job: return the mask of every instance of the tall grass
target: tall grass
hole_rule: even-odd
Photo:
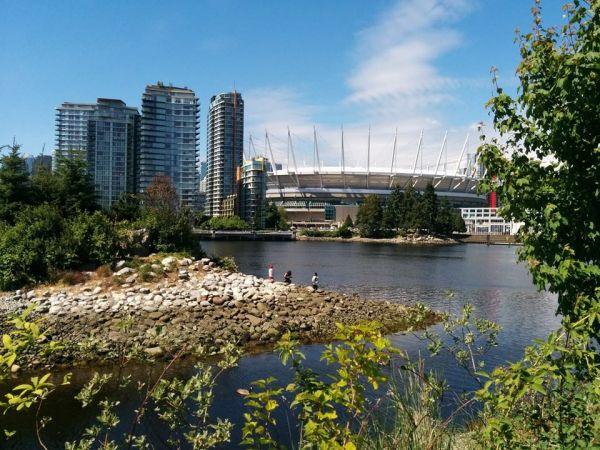
[[[426,374],[421,361],[410,370],[395,370],[389,384],[387,399],[380,409],[374,413],[369,422],[361,448],[365,450],[442,450],[474,448],[467,435],[461,433],[453,429],[441,417],[440,399],[443,393],[443,386],[431,375]]]

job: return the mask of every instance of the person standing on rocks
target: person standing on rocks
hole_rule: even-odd
[[[284,283],[286,284],[290,284],[292,280],[292,272],[289,270],[285,272],[283,277],[284,279]]]
[[[269,264],[268,267],[268,279],[270,283],[273,283],[274,281],[274,272],[273,274],[274,269],[272,264]]]
[[[312,277],[312,287],[314,291],[317,291],[318,287],[319,279],[318,274],[315,272]]]

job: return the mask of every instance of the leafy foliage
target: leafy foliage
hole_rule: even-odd
[[[597,349],[600,325],[600,189],[598,184],[600,167],[600,3],[575,0],[565,6],[567,22],[561,29],[544,26],[538,1],[533,9],[533,31],[519,35],[521,62],[517,71],[521,86],[514,99],[497,86],[496,95],[488,103],[494,116],[494,126],[503,138],[485,141],[478,152],[490,175],[482,188],[495,190],[501,198],[503,217],[524,223],[522,229],[520,259],[527,262],[537,287],[558,293],[558,311],[562,316],[562,328],[544,340],[527,349],[521,361],[493,371],[479,397],[485,402],[483,444],[490,448],[594,448],[600,445],[600,425],[598,420],[600,407],[599,363]]]
[[[214,230],[248,230],[250,227],[244,220],[237,216],[224,217],[222,216],[216,216],[207,221],[204,226],[209,229]]]

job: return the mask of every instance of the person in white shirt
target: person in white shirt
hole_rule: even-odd
[[[315,291],[318,289],[319,278],[317,273],[315,272],[312,277],[312,286]]]
[[[269,282],[273,283],[274,281],[274,269],[272,264],[269,264],[268,267],[268,278]]]

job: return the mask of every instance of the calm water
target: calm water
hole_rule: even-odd
[[[439,311],[459,312],[465,302],[474,304],[476,314],[499,323],[504,328],[499,337],[499,345],[485,358],[488,368],[521,357],[524,346],[536,338],[541,338],[560,324],[555,314],[556,300],[554,296],[536,291],[524,266],[516,264],[515,247],[500,246],[468,245],[434,248],[421,248],[379,244],[358,244],[315,242],[210,242],[202,242],[208,254],[234,256],[243,272],[266,276],[267,264],[274,263],[276,276],[280,279],[284,271],[292,270],[294,283],[309,284],[313,272],[318,272],[323,287],[327,289],[356,292],[366,297],[409,303],[422,302]],[[251,381],[273,375],[283,382],[290,380],[290,372],[281,366],[274,354],[264,353],[245,357],[237,368],[224,375],[217,387],[214,417],[229,418],[238,425],[242,422],[243,401],[234,391],[240,387],[248,387]],[[82,409],[72,397],[80,384],[90,377],[92,370],[78,369],[72,387],[64,388],[48,401],[44,409],[55,417],[45,433],[46,444],[51,448],[61,448],[60,443],[75,437],[89,424],[96,411]],[[443,377],[455,392],[474,389],[473,382],[446,356],[426,359],[427,366]],[[8,448],[35,448],[32,417],[23,418],[3,417],[5,427],[19,430],[17,438]],[[413,358],[427,354],[426,345],[413,336],[398,334],[391,337],[395,345],[405,350]],[[156,421],[150,419],[140,427],[151,435],[156,448],[167,448]],[[132,390],[112,395],[121,402],[121,411],[130,411],[139,404],[137,394]],[[308,364],[317,369],[325,369],[318,359],[322,345],[304,346]],[[279,439],[295,440],[285,416],[280,416]],[[149,377],[147,368],[128,368],[135,379],[145,380]],[[189,362],[177,367],[174,372],[183,377],[193,372]],[[121,430],[129,429],[130,418],[125,415]],[[240,427],[236,426],[233,442],[239,442]],[[452,408],[449,395],[445,403],[446,413]],[[449,289],[456,295],[450,300],[444,292]],[[154,369],[154,375],[161,369],[157,365]],[[229,448],[238,448],[234,443]]]

